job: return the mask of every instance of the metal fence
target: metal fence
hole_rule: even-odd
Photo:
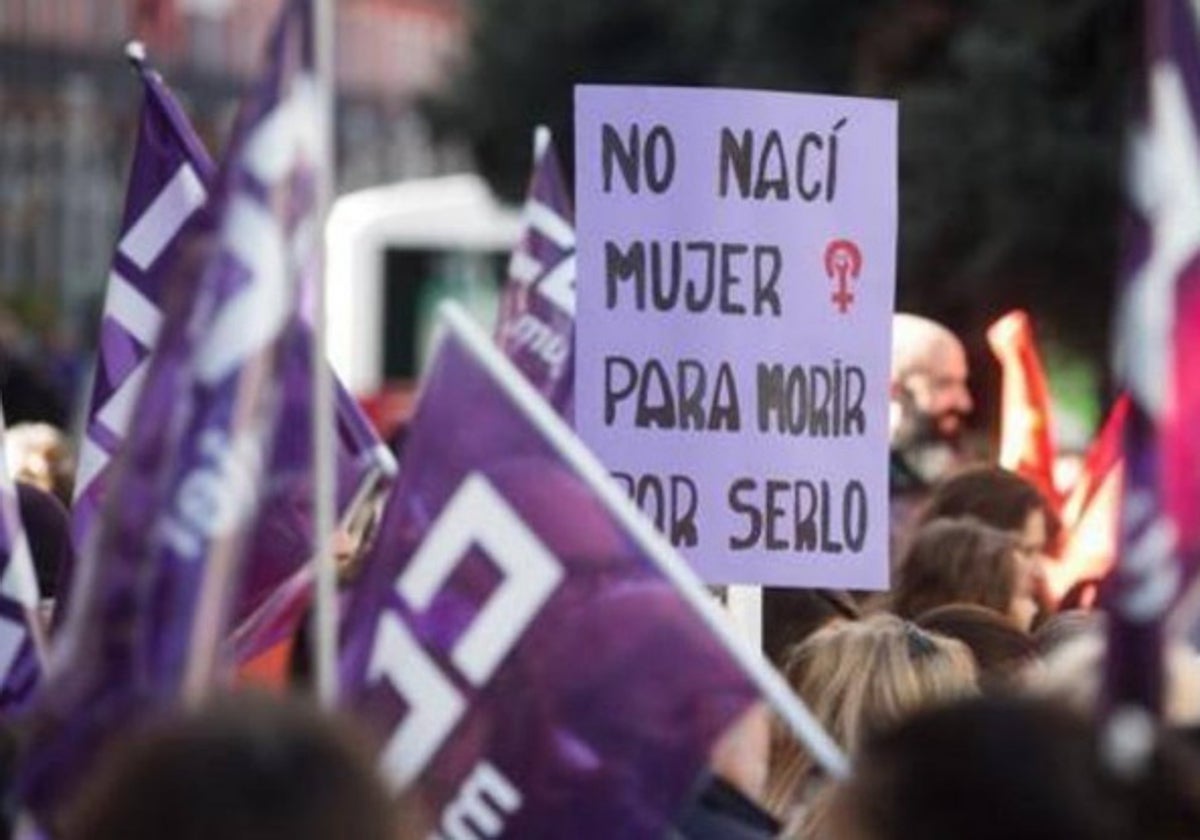
[[[139,36],[183,100],[203,136],[215,150],[231,119],[239,91],[256,71],[264,40],[280,0],[0,0],[0,296],[82,330],[93,322],[93,308],[102,289],[121,206],[140,96],[122,57],[123,43]],[[338,0],[339,190],[460,169],[468,163],[459,149],[435,146],[414,104],[416,96],[441,84],[447,61],[462,42],[462,14],[457,2],[446,0]]]

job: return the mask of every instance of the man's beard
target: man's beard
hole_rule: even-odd
[[[927,484],[932,484],[943,478],[963,462],[962,441],[963,417],[958,411],[935,415],[919,410],[907,394],[902,399],[903,409],[901,421],[893,439],[892,450],[901,456],[904,462],[915,475]],[[945,420],[952,416],[958,417],[959,422],[954,424],[952,430],[946,428]]]

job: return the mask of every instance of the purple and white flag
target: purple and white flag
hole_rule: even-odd
[[[312,335],[307,321],[303,322],[298,340],[289,343],[280,362],[280,421],[275,434],[269,468],[263,476],[262,511],[251,528],[248,545],[249,560],[233,619],[245,634],[253,624],[276,613],[268,605],[286,591],[304,596],[296,586],[296,579],[306,579],[308,565],[313,556],[314,515],[312,397]],[[395,458],[364,417],[356,402],[335,378],[336,412],[336,513],[344,523],[380,483],[393,478],[397,470]],[[258,649],[250,648],[244,654],[251,657]]]
[[[794,721],[798,701],[760,658],[742,649],[691,572],[554,412],[460,310],[444,308],[442,344],[424,382],[406,447],[405,465],[386,509],[379,536],[345,614],[341,663],[344,705],[380,737],[382,767],[416,827],[434,837],[660,838],[705,765],[713,741],[763,691]],[[821,760],[837,772],[841,756],[818,736]]]
[[[298,306],[301,285],[320,268],[316,169],[322,157],[310,0],[288,0],[272,37],[266,71],[244,105],[210,207],[211,228],[190,233],[174,270],[199,272],[179,306],[169,305],[102,512],[96,544],[104,563],[86,563],[64,627],[52,650],[46,691],[41,692],[21,784],[23,799],[44,814],[88,769],[96,748],[130,726],[204,693],[214,680],[235,588],[243,570],[247,535],[258,507],[282,398],[281,363],[297,344],[308,345]]]
[[[80,457],[72,519],[74,543],[85,550],[105,493],[112,460],[123,446],[157,338],[168,294],[184,292],[170,289],[169,280],[193,282],[195,274],[170,271],[177,241],[203,218],[215,175],[209,156],[171,92],[135,45],[128,50],[145,88],[141,122],[127,193],[125,219],[110,275],[101,330],[101,342]],[[312,558],[312,353],[306,325],[306,340],[290,342],[280,365],[282,419],[264,479],[262,508],[249,537],[251,564],[234,614],[244,622]],[[337,514],[344,518],[383,479],[395,474],[395,462],[345,388],[335,379],[337,422]]]
[[[1118,380],[1132,399],[1126,430],[1124,495],[1118,563],[1103,595],[1110,614],[1106,696],[1113,710],[1132,705],[1156,715],[1163,709],[1163,621],[1200,562],[1200,329],[1200,32],[1196,5],[1186,0],[1156,0],[1145,4],[1147,42],[1143,118],[1132,134],[1129,174],[1132,211],[1118,311],[1116,356]]]
[[[21,711],[31,696],[40,679],[42,666],[43,640],[38,610],[39,592],[30,548],[20,514],[16,489],[7,464],[3,445],[6,428],[2,408],[0,408],[0,715],[8,716]]]
[[[129,429],[134,406],[149,367],[149,357],[157,341],[169,282],[174,246],[184,231],[201,217],[214,174],[214,165],[180,106],[157,72],[147,66],[140,46],[135,44],[128,51],[142,82],[144,94],[139,130],[128,182],[123,219],[107,285],[95,371],[79,453],[72,510],[72,535],[76,546],[83,551],[93,531],[109,478],[112,461],[121,449]]]
[[[550,404],[570,422],[573,415],[574,345],[574,325],[576,302],[576,275],[574,210],[548,128],[540,126],[535,133],[533,170],[523,213],[523,234],[512,254],[497,323],[496,340],[502,350]]]

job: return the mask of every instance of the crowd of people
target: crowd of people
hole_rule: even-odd
[[[1161,725],[1120,729],[1103,712],[1104,614],[1061,607],[1044,585],[1060,527],[1052,506],[1030,481],[992,464],[965,463],[959,443],[971,405],[963,347],[947,329],[922,318],[899,314],[895,324],[891,389],[892,587],[887,593],[775,590],[766,592],[764,649],[794,691],[852,762],[849,779],[832,779],[792,733],[762,705],[753,707],[714,748],[710,765],[667,836],[678,838],[832,838],[836,840],[889,840],[893,838],[1200,838],[1200,658],[1180,641],[1168,650],[1166,699]],[[121,838],[392,838],[408,836],[403,801],[390,796],[353,724],[322,714],[297,699],[237,693],[185,717],[160,721],[107,754],[58,829],[70,840]],[[61,436],[38,426],[11,439],[10,457],[43,593],[51,598],[73,564],[64,488],[55,477],[71,474]],[[293,651],[292,684],[304,685],[307,660]],[[10,766],[17,743],[9,732],[0,764]]]
[[[860,840],[883,838],[1071,838],[1200,837],[1200,758],[1193,735],[1200,706],[1200,657],[1178,640],[1167,649],[1165,700],[1161,728],[1143,727],[1138,738],[1114,723],[1105,704],[1103,667],[1107,641],[1104,612],[1072,608],[1072,602],[1054,598],[1045,581],[1061,531],[1053,505],[1031,481],[998,466],[965,459],[960,439],[971,411],[966,356],[959,340],[941,325],[915,315],[896,316],[891,389],[892,587],[887,594],[768,591],[765,647],[791,686],[853,761],[850,781],[829,780],[781,722],[775,723],[764,785],[754,794],[785,837]]]

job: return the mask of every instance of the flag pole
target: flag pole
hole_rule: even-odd
[[[315,501],[314,508],[314,570],[315,592],[314,611],[315,627],[313,651],[316,695],[320,703],[329,709],[334,706],[338,696],[336,634],[337,630],[336,576],[331,541],[335,525],[333,474],[334,448],[334,402],[331,371],[327,362],[326,279],[323,269],[316,283],[313,319],[313,375],[314,379],[313,420]],[[319,100],[322,161],[318,167],[318,230],[321,265],[325,266],[324,224],[332,198],[335,181],[335,133],[334,129],[336,82],[334,74],[335,25],[333,0],[312,0],[314,44]]]

